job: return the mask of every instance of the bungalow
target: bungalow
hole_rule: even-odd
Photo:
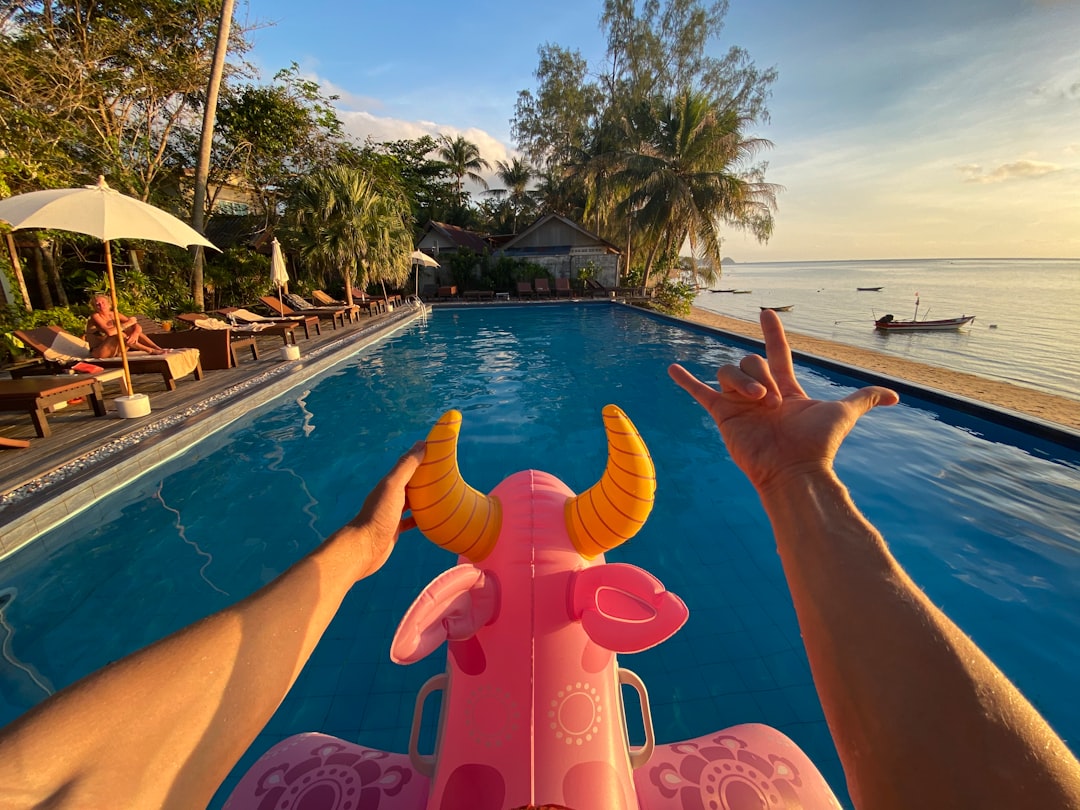
[[[600,270],[595,280],[608,287],[618,286],[621,253],[617,247],[569,219],[557,214],[547,214],[537,220],[525,230],[499,247],[494,254],[523,259],[541,266],[556,278],[576,279],[580,269],[590,262]]]

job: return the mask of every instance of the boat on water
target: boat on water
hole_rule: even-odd
[[[752,292],[752,290],[739,290],[738,289],[731,291],[735,294],[748,294]]]
[[[877,286],[875,287],[857,287],[857,291],[865,291],[878,292],[882,290],[884,286]]]
[[[711,289],[710,292],[713,293],[733,293],[737,291],[734,289]]]
[[[782,306],[760,306],[761,311],[769,310],[777,312],[788,312],[793,310],[794,305],[786,305]]]
[[[884,331],[943,331],[959,329],[973,322],[976,316],[963,316],[952,318],[933,320],[910,320],[904,321],[896,320],[892,314],[887,314],[881,318],[875,321],[875,328]]]

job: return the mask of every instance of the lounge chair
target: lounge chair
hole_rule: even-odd
[[[88,342],[55,326],[48,326],[27,330],[16,330],[13,334],[27,346],[37,352],[44,362],[47,370],[57,372],[81,362],[88,362],[107,369],[122,367],[121,357],[103,358],[92,358]],[[127,352],[129,370],[133,374],[161,374],[167,390],[175,390],[177,380],[193,373],[196,380],[201,380],[203,376],[199,350],[195,348],[184,348],[161,355],[151,355],[144,352]]]
[[[569,278],[560,277],[555,279],[555,297],[561,297],[564,293],[567,298],[572,297],[572,290],[570,280]]]
[[[367,294],[363,289],[353,287],[352,292],[354,303],[367,311],[372,318],[375,314],[384,313],[387,311],[387,303],[383,299],[374,297]]]
[[[258,325],[267,330],[276,325],[283,327],[288,333],[285,337],[285,344],[289,342],[288,337],[292,336],[292,342],[296,343],[294,331],[297,326],[303,326],[305,333],[305,337],[310,338],[310,327],[314,326],[317,334],[321,334],[321,328],[318,315],[297,315],[288,317],[274,316],[264,316],[243,308],[230,307],[215,310],[213,314],[222,315],[232,324],[251,325]]]
[[[546,277],[538,277],[534,279],[534,289],[537,296],[551,297],[552,292],[549,281]]]
[[[586,278],[584,281],[584,294],[589,297],[614,297],[615,291],[601,284],[594,279]]]
[[[298,309],[291,306],[275,296],[260,296],[260,300],[275,313],[281,316],[291,316],[295,317],[306,316],[326,317],[330,319],[333,327],[336,331],[339,323],[344,328],[345,308],[339,307],[315,307],[310,305],[306,307]]]
[[[180,330],[165,330],[160,323],[145,316],[136,317],[145,334],[162,348],[197,348],[200,353],[200,361],[204,370],[219,370],[232,368],[238,365],[237,350],[250,349],[253,359],[258,359],[258,353],[254,335],[233,330],[228,324],[221,322],[222,329],[187,328]],[[192,322],[178,316],[187,326],[195,326]],[[203,319],[207,316],[196,316]]]
[[[526,281],[518,281],[516,285],[517,293],[517,297],[522,298],[530,298],[535,296],[535,292],[530,282]]]
[[[328,307],[332,306],[344,308],[350,321],[358,321],[361,305],[355,302],[351,306],[346,302],[340,301],[334,298],[322,290],[312,290],[312,296],[317,306]]]

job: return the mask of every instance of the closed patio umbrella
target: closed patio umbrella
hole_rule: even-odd
[[[289,281],[289,277],[285,261],[280,244],[275,236],[271,243],[271,282],[277,288],[279,300],[282,296],[282,291]]]
[[[39,228],[71,231],[96,237],[103,240],[109,290],[114,313],[119,310],[109,242],[121,238],[140,239],[164,242],[182,247],[200,245],[218,250],[211,242],[185,223],[164,211],[134,198],[121,194],[108,186],[102,176],[96,184],[77,188],[45,190],[23,194],[0,201],[0,219],[9,223],[14,230]],[[125,341],[118,339],[127,399],[134,399]]]

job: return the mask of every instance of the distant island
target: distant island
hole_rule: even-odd
[[[738,263],[734,259],[724,256],[726,257],[722,257],[721,264],[723,265],[734,264]]]

